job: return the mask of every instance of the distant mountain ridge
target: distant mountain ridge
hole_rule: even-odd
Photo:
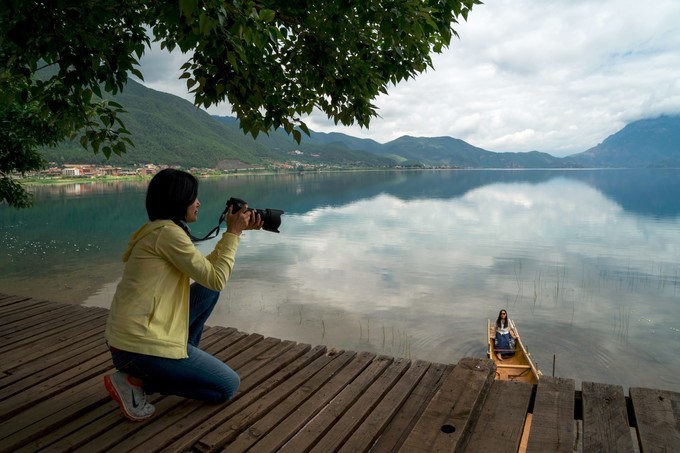
[[[75,143],[65,143],[55,148],[44,148],[45,159],[59,163],[108,163],[114,165],[137,165],[152,163],[188,167],[227,168],[239,168],[295,161],[305,164],[329,165],[359,167],[387,167],[404,166],[482,168],[539,168],[642,167],[657,168],[680,167],[680,116],[665,116],[633,122],[589,150],[562,158],[538,151],[509,153],[488,151],[453,137],[418,137],[404,136],[384,144],[336,132],[326,133],[312,131],[310,137],[303,135],[302,143],[298,144],[283,131],[274,130],[255,139],[239,130],[237,118],[210,115],[182,98],[150,89],[130,80],[124,92],[114,97],[128,112],[122,117],[127,129],[131,131],[135,146],[122,156],[112,156],[109,162],[100,154],[95,156]]]
[[[627,125],[620,131],[610,136],[601,143],[594,147],[581,153],[567,157],[583,167],[609,167],[632,168],[646,167],[653,168],[680,168],[680,116],[668,116],[664,115],[654,119],[645,119],[636,121]]]

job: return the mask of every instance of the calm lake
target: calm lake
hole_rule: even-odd
[[[680,391],[680,170],[624,170],[524,171],[455,170],[447,171],[361,172],[229,177],[201,180],[199,222],[192,225],[193,235],[203,236],[215,226],[229,196],[243,198],[253,207],[286,210],[279,234],[262,231],[247,232],[240,245],[234,275],[209,323],[311,344],[449,363],[466,356],[484,356],[486,323],[504,307],[517,324],[523,340],[545,375],[555,374],[573,379]],[[122,272],[121,256],[131,233],[146,221],[144,199],[147,181],[35,186],[36,206],[26,211],[0,206],[0,292],[107,307]],[[212,249],[214,239],[198,245],[206,253]]]

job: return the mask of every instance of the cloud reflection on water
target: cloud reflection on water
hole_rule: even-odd
[[[651,354],[668,354],[647,348],[661,337],[680,343],[680,332],[672,330],[677,312],[680,231],[678,219],[658,219],[633,216],[591,186],[566,178],[555,178],[543,183],[498,183],[478,187],[457,198],[403,200],[386,193],[337,207],[321,207],[302,214],[285,216],[280,235],[252,233],[243,241],[230,289],[222,295],[224,303],[212,322],[270,335],[350,349],[366,349],[444,362],[455,361],[472,350],[483,353],[484,319],[495,316],[501,307],[507,307],[518,323],[529,346],[543,361],[560,351],[564,377],[571,377],[583,350],[604,363],[593,363],[591,380],[617,382],[610,370],[624,368],[632,374],[627,382],[642,385],[634,371]],[[677,387],[672,377],[680,368],[670,353],[659,371],[661,382]],[[554,331],[569,336],[569,342],[553,342]],[[574,344],[573,350],[564,350],[564,344]]]

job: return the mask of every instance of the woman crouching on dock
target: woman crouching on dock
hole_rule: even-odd
[[[196,222],[200,205],[198,198],[198,180],[188,172],[165,168],[153,177],[147,190],[146,205],[149,221],[133,234],[123,257],[125,268],[112,302],[106,328],[106,339],[117,371],[104,377],[105,388],[118,404],[126,417],[134,421],[141,421],[152,416],[155,409],[147,400],[146,394],[158,393],[195,399],[211,403],[225,402],[234,396],[240,383],[239,376],[225,363],[198,348],[204,326],[231,274],[242,231],[262,228],[263,222],[257,213],[244,208],[234,214],[231,207],[226,214],[227,229],[210,254],[204,257],[190,240],[187,223]]]

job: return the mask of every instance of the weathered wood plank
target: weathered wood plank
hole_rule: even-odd
[[[83,382],[79,383],[56,394],[50,399],[39,402],[0,424],[0,452],[13,452],[37,437],[42,436],[81,413],[87,412],[93,408],[111,401],[101,392],[101,376],[97,375]]]
[[[464,448],[473,421],[478,415],[487,393],[493,382],[495,374],[495,367],[492,360],[472,358],[462,358],[442,384],[418,422],[399,451],[411,452],[453,451],[457,448]]]
[[[1,308],[7,305],[10,305],[22,300],[35,300],[30,298],[21,296],[5,294],[4,293],[0,293],[0,308]]]
[[[113,368],[108,351],[103,351],[91,359],[37,384],[19,393],[13,395],[3,401],[0,407],[0,421],[4,421],[18,413],[45,400],[50,401],[51,398],[63,392],[72,386],[96,376],[100,379],[103,372]]]
[[[582,383],[584,439],[583,451],[613,452],[634,452],[628,419],[625,398],[622,386],[606,384],[587,382]]]
[[[166,415],[169,407],[182,404],[188,405],[191,403],[184,398],[151,396],[150,401],[156,406],[157,412],[154,418],[141,424],[131,423],[122,417],[118,405],[109,399],[102,382],[99,391],[107,404],[97,407],[91,411],[65,421],[45,435],[35,439],[24,447],[26,452],[32,452],[48,446],[50,451],[73,451],[82,447],[87,448],[89,453],[98,449],[101,443],[101,448],[109,447],[103,442],[97,442],[98,437],[111,433],[111,437],[119,436],[119,439],[133,438],[141,434],[145,440],[151,433],[151,427],[157,425],[167,426],[170,421]],[[229,335],[236,330],[232,328],[206,328],[201,339],[200,345],[203,350],[211,353],[219,350],[220,346],[213,346],[220,343],[221,335]],[[131,432],[132,428],[136,430],[134,436]]]
[[[532,394],[533,386],[527,383],[501,380],[495,380],[478,416],[468,443],[466,447],[467,451],[488,451],[514,453],[518,451],[528,408]]]
[[[9,296],[0,293],[0,453],[44,451],[108,452],[197,451],[334,451],[353,452],[514,450],[528,406],[526,384],[495,381],[491,360],[464,358],[456,366],[375,356],[369,353],[343,352],[326,354],[326,349],[242,332],[232,328],[206,327],[200,347],[234,368],[242,378],[240,390],[232,401],[221,405],[209,405],[174,396],[151,395],[150,400],[157,408],[156,416],[142,423],[129,423],[103,387],[102,376],[114,370],[102,335],[108,310]],[[583,397],[584,443],[574,447],[586,451],[632,451],[633,443],[622,387],[584,383]],[[537,386],[527,451],[572,451],[574,431],[574,388],[572,380],[544,377]],[[637,426],[640,451],[673,451],[680,442],[680,393],[634,388],[630,394],[632,421]]]
[[[99,449],[106,452],[121,451],[128,451],[146,440],[152,433],[166,430],[171,427],[169,423],[173,416],[168,414],[182,413],[186,415],[190,411],[196,409],[196,405],[189,405],[186,399],[174,397],[167,397],[162,399],[155,404],[157,413],[152,420],[146,422],[145,429],[139,433],[127,424],[119,424],[103,433],[80,448],[84,452],[90,452]],[[274,338],[267,338],[252,344],[250,348],[246,350],[254,354],[268,353],[272,345],[274,350],[281,345],[281,341]],[[234,353],[215,350],[223,345],[217,341],[206,351],[216,356],[220,354],[230,356]],[[242,346],[237,339],[232,345],[234,349],[241,350]],[[258,336],[250,338],[254,340]]]
[[[425,374],[407,400],[397,413],[391,420],[383,433],[372,446],[371,450],[377,452],[389,452],[396,451],[399,446],[403,444],[436,392],[439,390],[445,377],[451,373],[454,367],[453,365],[438,364],[436,363],[430,365]]]
[[[289,399],[287,407],[297,406],[294,411],[289,411],[287,416],[281,413],[286,410],[273,411],[268,419],[263,419],[260,425],[255,428],[259,431],[250,431],[241,435],[242,442],[237,442],[234,446],[236,451],[253,441],[252,437],[258,437],[257,442],[253,448],[256,451],[277,451],[290,439],[295,435],[353,380],[370,365],[375,355],[368,353],[356,353],[350,351],[338,354],[335,360],[325,367],[305,386],[300,388],[297,395],[301,400]],[[273,419],[276,425],[264,432],[262,427]]]
[[[638,438],[641,452],[668,452],[680,450],[680,393],[668,391],[644,388],[630,388],[630,397],[636,421]]]
[[[379,402],[375,408],[365,419],[361,424],[353,428],[338,450],[344,452],[355,452],[368,451],[374,443],[384,431],[391,420],[401,408],[422,378],[431,364],[423,361],[415,361],[384,397]],[[358,405],[364,405],[364,401],[359,401]]]
[[[268,392],[265,396],[251,403],[229,419],[229,423],[220,425],[200,439],[195,448],[201,451],[214,451],[232,442],[236,437],[245,432],[255,433],[251,427],[303,386],[308,387],[311,380],[337,358],[337,354],[324,354],[273,389]],[[229,449],[233,450],[230,444]]]
[[[309,447],[315,445],[333,426],[337,419],[341,417],[385,370],[393,361],[392,357],[380,356],[374,359],[355,379],[350,382],[308,423],[287,443],[281,448],[281,452],[293,452],[308,451]]]
[[[560,452],[572,452],[574,441],[574,406],[575,384],[574,380],[548,376],[542,376],[538,383],[531,424],[530,434],[527,447],[527,453]]]
[[[58,327],[32,337],[33,341],[29,338],[0,353],[0,368],[4,371],[15,369],[21,365],[59,351],[66,345],[72,344],[94,336],[103,336],[103,328],[107,319],[100,314],[95,317],[87,317],[66,325]]]
[[[241,410],[261,398],[273,389],[312,363],[327,351],[324,347],[319,346],[310,349],[308,345],[298,345],[281,357],[282,360],[273,363],[268,367],[264,367],[251,375],[242,379],[239,391],[235,397],[226,406],[210,407],[204,407],[182,420],[189,426],[181,426],[182,437],[173,437],[171,445],[164,442],[164,451],[182,452],[192,448],[199,440],[216,427],[226,422]],[[281,361],[289,363],[281,369]],[[295,355],[297,351],[304,353],[300,355]]]
[[[24,349],[32,351],[40,350],[44,347],[48,347],[55,342],[62,341],[72,336],[78,335],[81,331],[91,330],[97,322],[105,323],[106,316],[105,312],[92,311],[81,314],[61,323],[54,323],[54,325],[48,328],[26,331],[9,339],[0,346],[0,360],[5,361],[13,361],[17,355],[22,356]]]
[[[102,337],[97,337],[93,342],[84,344],[77,348],[64,349],[57,354],[52,355],[46,360],[35,361],[33,367],[27,367],[22,368],[18,371],[14,371],[10,377],[2,381],[0,385],[0,402],[17,393],[26,391],[42,382],[67,371],[76,366],[108,351],[105,341]]]
[[[4,316],[8,314],[29,309],[36,306],[61,305],[50,301],[17,296],[10,296],[7,298],[3,299],[0,305],[0,325],[4,325]]]
[[[54,306],[45,301],[46,306],[34,306],[28,309],[9,315],[5,314],[0,314],[0,319],[2,319],[2,336],[0,339],[3,342],[10,338],[12,334],[22,331],[26,329],[35,328],[41,324],[54,320],[55,317],[59,317],[69,313],[73,314],[79,312],[78,307],[69,305]]]
[[[273,431],[281,423],[295,417],[299,417],[302,406],[324,386],[334,375],[357,355],[353,352],[340,352],[332,351],[322,360],[317,359],[310,366],[309,374],[314,375],[310,378],[268,411],[265,415],[247,429],[242,431],[228,446],[229,452],[238,452],[247,450],[257,443],[256,450],[267,451],[277,450],[292,434],[287,434],[283,436],[277,436]],[[304,422],[297,425],[302,426]]]
[[[318,453],[324,453],[328,451],[337,451],[367,418],[385,395],[395,384],[411,365],[411,361],[404,358],[395,359],[360,396],[342,416],[335,419],[332,428],[316,444],[311,451]],[[374,420],[377,424],[381,424],[379,416]],[[370,432],[370,426],[367,427]]]
[[[83,332],[73,331],[62,337],[57,338],[45,343],[37,341],[40,345],[33,348],[27,345],[21,347],[13,354],[0,355],[0,360],[9,368],[5,371],[11,374],[19,371],[26,367],[46,359],[66,349],[89,344],[104,337],[102,329],[105,324],[99,323],[95,320],[91,329],[81,331]]]

